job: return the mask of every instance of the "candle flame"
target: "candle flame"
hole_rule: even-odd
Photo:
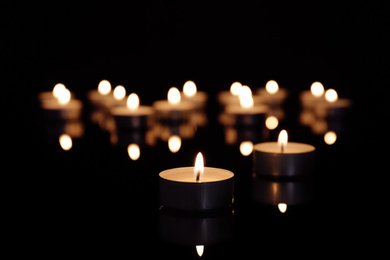
[[[196,157],[194,169],[194,177],[196,181],[200,181],[203,176],[204,172],[204,161],[203,156],[201,152],[199,152]]]
[[[133,160],[138,160],[140,156],[140,148],[138,144],[136,144],[132,143],[134,144],[129,144],[127,148],[129,157]]]
[[[250,141],[245,141],[241,142],[241,143],[239,148],[242,155],[247,156],[251,154],[253,150],[253,143]]]
[[[328,102],[332,102],[331,103],[336,101],[338,99],[338,95],[336,91],[333,89],[328,89],[325,93],[325,98]]]
[[[138,95],[135,93],[131,93],[133,94],[130,94],[127,100],[127,107],[131,109],[135,109],[139,107],[139,103],[140,103]]]
[[[119,85],[115,87],[113,94],[115,99],[118,100],[122,100],[126,95],[126,89],[121,85]]]
[[[231,94],[235,96],[238,96],[239,93],[241,88],[242,88],[242,84],[239,82],[235,82],[231,84],[230,90]]]
[[[168,138],[168,146],[169,150],[173,153],[175,153],[179,151],[181,147],[181,140],[180,136],[174,135],[173,135]]]
[[[196,85],[193,81],[189,80],[190,81],[185,82],[183,86],[183,92],[185,96],[189,97],[193,97],[197,93],[197,89]]]
[[[282,130],[279,135],[278,138],[278,145],[282,153],[284,151],[287,145],[288,139],[288,135],[286,130]]]
[[[285,203],[278,203],[278,208],[281,213],[285,213],[287,209],[287,204]]]
[[[270,94],[275,94],[279,89],[278,83],[276,81],[272,80],[271,80],[267,82],[265,87],[266,91]]]
[[[111,85],[109,81],[107,80],[104,80],[100,81],[100,82],[98,86],[98,92],[102,95],[107,95],[111,90]]]
[[[61,83],[59,83],[55,85],[52,92],[54,97],[59,98],[61,96],[62,92],[64,92],[66,89],[65,85]]]
[[[66,104],[70,101],[71,97],[71,94],[69,90],[65,88],[64,90],[59,93],[58,100],[61,104]]]
[[[241,87],[238,96],[240,101],[240,105],[243,107],[248,108],[253,107],[254,101],[253,103],[252,93],[251,89],[247,86],[245,85]]]
[[[204,245],[196,245],[196,250],[199,257],[202,257],[204,250]]]
[[[59,142],[62,149],[66,151],[70,150],[71,149],[73,145],[71,137],[67,134],[62,134],[59,138]]]
[[[313,82],[310,88],[312,95],[316,97],[320,97],[324,92],[324,88],[322,84],[323,83],[317,82]]]
[[[169,103],[172,104],[178,104],[180,102],[181,98],[179,90],[175,87],[171,87],[168,92],[167,97]]]

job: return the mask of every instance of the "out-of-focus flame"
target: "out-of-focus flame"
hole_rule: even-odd
[[[59,93],[58,100],[61,104],[66,104],[70,101],[71,97],[71,94],[69,90],[67,89],[65,89]]]
[[[282,153],[284,151],[287,145],[288,139],[288,135],[286,130],[282,130],[279,135],[278,138],[278,145]]]
[[[325,93],[325,99],[329,102],[334,102],[338,99],[338,95],[336,91],[333,89],[328,89]]]
[[[140,102],[139,99],[138,95],[135,93],[131,93],[133,94],[130,94],[127,100],[127,107],[131,109],[135,109],[138,108]]]
[[[241,142],[241,143],[239,148],[242,155],[247,156],[251,154],[253,150],[253,143],[250,141],[245,141]]]
[[[281,213],[285,213],[287,209],[287,204],[285,203],[278,203],[278,208]]]
[[[173,135],[168,138],[168,144],[169,150],[173,153],[175,153],[179,151],[181,147],[181,140],[180,136],[174,135]]]
[[[116,100],[122,100],[126,95],[126,89],[121,85],[117,85],[119,86],[116,86],[114,90],[113,95]]]
[[[266,91],[270,94],[275,94],[279,89],[278,83],[276,81],[272,80],[271,80],[267,82],[265,87]]]
[[[326,132],[324,136],[324,140],[326,144],[331,145],[335,143],[337,139],[337,135],[336,133],[332,131],[327,131],[329,132]]]
[[[242,84],[239,82],[235,82],[231,84],[230,90],[231,94],[235,96],[238,96],[239,93],[241,88],[242,88]]]
[[[185,96],[189,97],[193,97],[197,93],[197,89],[196,85],[193,81],[189,80],[190,81],[186,81],[183,86],[183,92]]]
[[[324,88],[322,84],[322,83],[315,81],[317,82],[313,82],[310,88],[312,95],[316,97],[320,97],[324,92]]]
[[[204,245],[196,245],[196,250],[199,257],[202,257],[204,250]]]
[[[265,121],[265,126],[266,124],[267,129],[271,130],[276,129],[277,125],[278,127],[279,122],[278,118],[274,116],[270,116],[268,117],[267,117]]]
[[[62,134],[59,138],[59,142],[62,149],[66,151],[70,150],[72,148],[73,144],[71,137],[67,134]]]
[[[109,81],[107,80],[103,80],[99,83],[98,88],[98,92],[102,95],[107,95],[111,90],[111,85]]]
[[[167,97],[169,103],[172,104],[178,104],[180,102],[181,98],[181,96],[179,90],[175,87],[171,87],[168,92]]]
[[[128,153],[129,157],[133,160],[138,160],[140,156],[140,148],[138,144],[131,143],[133,144],[129,144],[127,148]]]
[[[59,98],[63,91],[67,90],[66,89],[65,85],[61,83],[59,83],[55,85],[52,92],[54,97]]]
[[[199,152],[196,157],[194,169],[194,177],[196,181],[201,181],[202,178],[204,173],[204,161],[203,156],[201,152]]]
[[[240,105],[243,107],[248,108],[253,107],[254,101],[253,103],[252,93],[251,89],[247,86],[245,85],[240,88],[238,96],[240,101]]]

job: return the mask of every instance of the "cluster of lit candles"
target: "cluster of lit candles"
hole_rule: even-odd
[[[155,101],[152,106],[140,105],[140,99],[136,93],[131,93],[126,98],[126,89],[120,85],[116,86],[112,92],[110,81],[102,80],[99,84],[97,90],[91,90],[88,94],[89,101],[100,111],[113,117],[115,129],[146,129],[157,122],[168,122],[172,123],[193,120],[191,115],[204,109],[208,97],[206,93],[198,91],[194,81],[187,81],[184,85],[182,94],[175,86],[169,89],[166,100]],[[231,171],[209,167],[204,167],[203,157],[200,152],[196,157],[195,166],[178,168],[167,170],[160,173],[160,198],[163,205],[172,208],[187,210],[206,210],[220,208],[230,205],[234,200],[234,175]],[[222,124],[240,126],[264,125],[269,129],[275,129],[285,113],[280,108],[287,96],[287,90],[279,87],[276,81],[270,80],[264,88],[257,89],[255,96],[249,87],[237,82],[232,83],[230,90],[219,93],[218,100],[224,108],[220,120]],[[286,130],[281,130],[277,142],[265,142],[249,145],[250,151],[245,155],[253,154],[253,167],[255,175],[264,176],[271,176],[275,178],[286,178],[305,175],[312,171],[315,147],[309,144],[292,142],[288,142],[288,135]],[[351,103],[348,99],[338,99],[336,90],[330,89],[325,92],[321,83],[316,82],[311,85],[311,90],[302,92],[301,97],[305,124],[310,117],[320,119],[344,113],[345,109],[349,107]],[[82,104],[63,84],[59,83],[54,88],[52,92],[44,92],[39,95],[42,107],[49,118],[61,118],[65,120],[78,120],[81,114]],[[135,144],[129,144],[128,152],[131,159],[136,160],[140,157],[139,147]],[[61,135],[60,140],[61,146],[66,150],[71,148],[71,138]],[[173,142],[181,143],[173,138]],[[170,150],[176,152],[177,147]],[[199,124],[204,122],[195,120]]]
[[[204,125],[207,120],[202,114],[208,98],[205,92],[198,91],[195,83],[191,80],[184,83],[182,93],[175,87],[170,88],[167,94],[167,100],[156,101],[150,106],[141,105],[140,98],[136,93],[126,94],[126,89],[119,84],[112,90],[110,82],[102,79],[97,89],[88,92],[88,98],[95,109],[91,117],[92,121],[109,131],[123,129],[134,131],[138,129],[146,130],[153,126],[159,126],[156,131],[162,131],[162,124],[172,125],[190,122],[198,126]],[[281,130],[276,142],[262,142],[254,144],[250,141],[245,141],[240,144],[241,153],[246,156],[253,153],[253,175],[254,197],[261,202],[269,192],[282,198],[272,198],[272,204],[276,204],[282,214],[286,211],[291,189],[300,188],[300,182],[289,183],[277,181],[308,175],[313,169],[315,147],[305,143],[289,142],[287,130]],[[188,211],[200,211],[218,209],[228,207],[234,202],[234,173],[228,170],[204,166],[203,154],[199,152],[196,156],[194,166],[169,169],[159,173],[160,202],[166,208]],[[269,130],[275,130],[285,115],[281,107],[288,94],[287,89],[279,88],[277,81],[271,80],[262,88],[256,90],[254,95],[249,87],[238,82],[232,84],[229,91],[220,92],[216,97],[223,109],[218,120],[226,127],[243,127],[264,126]],[[314,82],[309,91],[303,91],[300,96],[302,107],[300,122],[304,125],[312,127],[313,132],[324,133],[328,126],[329,118],[342,119],[352,102],[347,99],[339,99],[336,91],[332,89],[325,90],[321,83]],[[83,105],[63,84],[59,83],[50,91],[38,94],[46,117],[50,121],[79,122]],[[171,152],[178,152],[181,144],[180,133],[176,134],[168,133],[168,145]],[[140,156],[140,149],[137,143],[131,143],[127,146],[129,157],[136,161]],[[72,148],[72,135],[61,134],[59,139],[62,149],[67,150]],[[335,142],[337,136],[335,132],[329,131],[324,134],[326,143],[331,144]],[[203,251],[203,245],[197,245],[198,255]],[[275,182],[269,183],[264,176],[270,177]],[[280,190],[279,195],[274,193],[275,189]],[[318,122],[323,126],[318,130]]]

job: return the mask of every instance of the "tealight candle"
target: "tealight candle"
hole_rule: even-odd
[[[150,106],[140,106],[139,98],[137,94],[133,93],[128,96],[127,102],[127,107],[120,106],[111,108],[111,113],[115,120],[116,124],[118,128],[140,128],[147,127],[150,123],[152,116],[154,112]]]
[[[254,170],[256,174],[277,177],[289,177],[303,175],[309,173],[312,169],[313,158],[314,158],[315,147],[308,144],[292,142],[288,142],[288,136],[286,131],[282,130],[279,135],[278,142],[265,142],[254,145]]]
[[[186,100],[193,103],[196,109],[202,108],[205,107],[208,97],[207,93],[202,91],[197,91],[197,89],[196,85],[193,81],[189,80],[184,83],[183,88],[183,100]]]
[[[338,96],[337,92],[333,89],[328,89],[325,93],[325,102],[323,102],[315,106],[315,114],[320,118],[328,117],[335,118],[339,118],[345,116],[348,112],[349,108],[351,107],[352,103],[349,99],[343,98],[338,98]]]
[[[203,156],[199,152],[196,158],[195,167],[183,167],[166,170],[159,173],[160,198],[162,205],[171,208],[185,210],[205,210],[216,209],[226,207],[233,203],[234,197],[234,181],[233,183],[234,174],[230,171],[223,169],[208,167],[204,167]]]
[[[188,119],[193,111],[195,106],[190,102],[181,100],[181,96],[179,90],[175,87],[173,87],[168,90],[167,100],[161,100],[153,102],[153,107],[156,113],[156,118],[162,120],[180,121],[184,119]]]
[[[101,106],[105,103],[107,99],[111,99],[112,98],[111,85],[109,81],[107,80],[102,80],[98,85],[98,89],[96,90],[92,90],[88,92],[88,97],[91,102],[96,106]]]
[[[264,105],[255,105],[250,88],[244,85],[239,92],[239,98],[240,104],[236,105],[232,104],[225,107],[225,113],[227,116],[226,118],[220,117],[220,121],[225,125],[245,125],[247,126],[263,124],[265,119],[264,120],[265,115],[268,111],[268,107]]]
[[[41,102],[41,106],[44,111],[46,119],[55,121],[62,120],[76,120],[80,118],[81,114],[81,110],[83,105],[80,100],[73,99],[70,91],[62,84],[58,84],[54,87],[52,97],[48,97],[48,95],[43,95],[47,97],[40,96]]]
[[[269,80],[266,84],[265,88],[261,88],[258,90],[258,94],[265,99],[265,103],[271,106],[277,106],[283,103],[286,98],[288,94],[287,90],[283,88],[279,88],[279,86],[277,82],[273,80]]]
[[[240,100],[239,95],[241,93],[241,89],[244,87],[246,90],[249,86],[243,85],[239,82],[235,82],[231,84],[230,91],[223,91],[218,93],[217,99],[219,103],[223,106],[232,105],[238,105],[240,104]],[[264,97],[257,95],[253,95],[252,98],[253,98],[253,102],[255,105],[259,104],[263,104],[266,102],[265,101]],[[244,92],[246,92],[245,89]]]

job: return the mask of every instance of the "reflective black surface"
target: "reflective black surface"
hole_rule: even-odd
[[[214,2],[209,4],[177,3],[159,3],[151,1],[128,9],[121,6],[100,4],[90,5],[54,4],[50,7],[37,5],[11,5],[1,9],[4,21],[5,61],[2,70],[5,80],[3,97],[6,105],[4,127],[13,133],[3,137],[8,145],[6,162],[11,164],[7,174],[15,179],[6,200],[10,205],[10,242],[17,246],[17,252],[48,257],[59,256],[95,256],[120,254],[130,258],[138,256],[180,259],[200,259],[194,246],[204,244],[203,259],[224,259],[306,256],[311,258],[321,256],[375,254],[382,247],[374,232],[384,230],[379,221],[383,213],[376,203],[385,197],[386,187],[378,189],[386,173],[380,165],[387,160],[379,140],[385,126],[388,108],[387,67],[378,65],[386,61],[386,3],[361,3],[345,4],[335,7],[329,4],[265,3],[253,5]],[[112,118],[103,123],[93,115],[94,110],[87,98],[87,91],[95,89],[101,79],[108,79],[114,86],[123,84],[129,92],[137,92],[144,106],[165,98],[170,86],[181,87],[186,80],[194,80],[199,89],[208,93],[209,99],[205,112],[207,124],[203,126],[183,125],[169,126],[162,124],[152,130],[115,131]],[[161,207],[158,195],[158,173],[166,169],[193,165],[195,154],[200,151],[204,154],[206,166],[224,168],[235,173],[235,201],[231,208],[208,212],[179,212]],[[267,130],[263,126],[223,126],[220,121],[221,108],[217,101],[217,93],[228,89],[235,80],[248,85],[254,90],[261,87],[271,78],[289,91],[289,95],[282,107],[284,114],[275,130]],[[287,129],[291,141],[309,143],[316,147],[315,169],[308,177],[277,180],[252,176],[252,155],[244,156],[238,151],[241,141],[275,141],[281,129]],[[321,118],[316,126],[301,124],[299,93],[308,89],[313,81],[321,81],[326,88],[336,88],[340,98],[350,98],[353,103],[349,114],[341,119]],[[51,90],[58,81],[64,83],[84,105],[80,122],[48,122],[37,99],[38,93]],[[175,153],[170,152],[167,141],[171,134],[182,135],[181,149]],[[65,132],[72,136],[73,146],[68,152],[60,148],[58,137]],[[130,159],[127,150],[129,143],[138,143],[142,153],[137,161]],[[325,144],[323,137],[325,127],[337,133],[337,141],[332,145]],[[277,203],[287,203],[285,214],[279,211]]]

